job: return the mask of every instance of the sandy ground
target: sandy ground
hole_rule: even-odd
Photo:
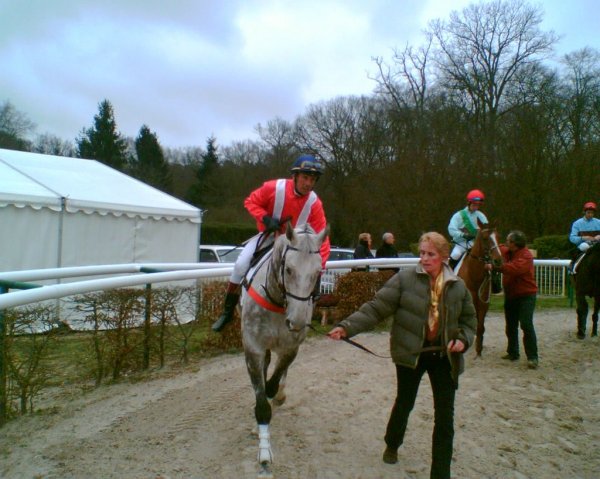
[[[94,478],[147,479],[170,478],[256,478],[257,444],[253,412],[254,400],[242,354],[211,359],[199,365],[198,370],[141,383],[104,387],[61,403],[56,413],[19,418],[0,429],[0,477],[7,479]],[[488,316],[483,358],[475,359],[473,350],[467,353],[467,370],[462,376],[456,407],[453,478],[577,479],[600,478],[600,339],[576,340],[574,311],[537,313],[535,322],[540,350],[540,369],[527,370],[525,357],[515,363],[501,360],[505,345],[503,317],[498,313]],[[397,465],[385,465],[381,459],[384,429],[394,397],[395,384],[394,367],[389,359],[376,358],[344,343],[314,337],[302,345],[299,356],[289,371],[286,403],[275,410],[271,428],[274,463],[272,469],[275,478],[383,478],[428,478],[433,417],[430,384],[425,376]],[[356,339],[376,352],[388,355],[388,334],[361,334]]]

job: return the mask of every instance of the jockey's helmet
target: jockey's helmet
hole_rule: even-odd
[[[597,208],[597,207],[596,203],[592,202],[587,202],[583,205],[583,209],[584,211],[589,210],[594,210],[594,212]]]
[[[294,162],[290,170],[292,174],[303,173],[315,176],[320,177],[323,171],[323,168],[321,164],[314,156],[310,155],[300,155]]]
[[[485,196],[483,192],[481,190],[476,189],[469,191],[469,192],[466,197],[467,201],[470,202],[482,202],[485,200]]]

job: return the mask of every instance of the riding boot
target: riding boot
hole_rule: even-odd
[[[240,285],[230,282],[228,286],[224,303],[224,309],[222,314],[212,326],[212,330],[216,332],[220,332],[225,326],[227,324],[233,320],[233,315],[240,296]]]

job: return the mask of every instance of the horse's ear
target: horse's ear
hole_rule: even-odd
[[[477,223],[479,228],[482,229],[483,229],[486,224],[487,223],[482,223],[479,217],[477,217]]]
[[[317,238],[319,242],[319,244],[322,244],[323,242],[329,234],[330,228],[329,224],[327,224],[325,228],[319,234]]]
[[[294,236],[294,230],[292,226],[290,221],[287,222],[286,231],[286,236],[289,241],[293,241],[292,240]]]

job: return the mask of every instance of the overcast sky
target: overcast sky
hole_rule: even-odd
[[[195,0],[0,0],[0,103],[7,100],[37,125],[35,134],[49,133],[72,142],[83,128],[89,128],[103,98],[112,103],[119,132],[135,138],[143,123],[149,126],[164,147],[206,146],[206,139],[213,134],[219,145],[256,138],[255,127],[277,117],[291,121],[303,113],[308,105],[342,95],[370,94],[376,84],[367,77],[375,74],[374,55],[390,60],[392,49],[423,44],[422,31],[433,18],[447,19],[451,10],[461,10],[472,1],[455,0]],[[557,51],[562,54],[588,46],[600,49],[599,0],[544,0],[545,28],[561,36]]]

